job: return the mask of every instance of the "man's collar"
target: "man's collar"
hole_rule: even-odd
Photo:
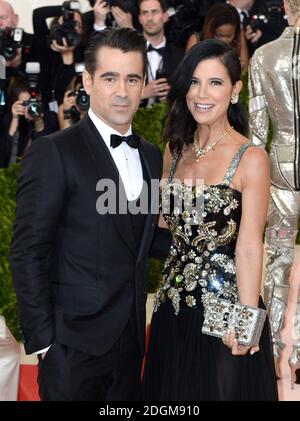
[[[120,136],[127,136],[132,134],[132,129],[131,124],[127,132],[124,134],[121,133],[111,127],[100,118],[93,112],[91,108],[90,108],[88,112],[88,114],[90,118],[96,127],[101,136],[108,147],[110,147],[110,138],[111,134],[116,134]]]

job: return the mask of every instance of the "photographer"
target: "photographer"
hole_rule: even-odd
[[[147,77],[146,84],[142,93],[142,106],[148,106],[158,101],[165,101],[170,89],[170,81],[175,70],[183,55],[183,51],[179,50],[174,44],[168,42],[164,34],[164,24],[168,21],[167,6],[164,0],[139,0],[139,20],[143,30],[143,34],[147,42]]]
[[[77,76],[73,79],[64,95],[63,103],[59,107],[58,113],[58,117],[59,125],[60,129],[64,129],[70,127],[79,121],[86,113],[89,108],[89,97],[85,91],[82,84],[82,69]]]
[[[50,111],[42,111],[39,94],[35,100],[34,105],[30,106],[32,97],[32,91],[27,81],[23,80],[19,80],[12,88],[11,96],[9,97],[10,111],[5,114],[3,118],[3,123],[1,126],[1,138],[4,146],[6,165],[16,162],[17,159],[22,157],[32,141],[39,137],[55,132],[59,129],[56,114]]]
[[[19,18],[10,4],[6,1],[0,0],[0,55],[4,56],[6,69],[6,80],[1,83],[0,90],[1,99],[0,110],[0,115],[8,111],[7,100],[9,86],[15,78],[25,75],[24,74],[26,63],[30,61],[38,61],[39,47],[38,39],[34,35],[24,32],[22,28],[17,28],[19,22]]]
[[[57,110],[57,104],[62,103],[66,88],[76,74],[75,69],[75,63],[84,61],[84,49],[86,38],[82,16],[78,8],[72,9],[73,5],[78,5],[80,3],[67,1],[61,6],[49,6],[38,8],[33,11],[33,21],[34,31],[36,35],[41,41],[42,85],[41,83],[42,95],[45,103],[48,104],[51,110]],[[54,17],[49,30],[46,20],[51,17]]]
[[[283,7],[283,0],[229,0],[228,2],[238,10],[241,19],[241,23],[245,31],[245,36],[247,40],[250,57],[254,53],[255,49],[265,44],[278,38],[281,34],[287,24]]]
[[[99,31],[109,27],[117,26],[120,27],[130,27],[132,28],[137,27],[137,14],[134,0],[89,0],[92,10],[83,14],[88,36],[89,36],[95,31]]]

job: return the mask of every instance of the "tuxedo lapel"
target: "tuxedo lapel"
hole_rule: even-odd
[[[145,149],[141,140],[139,147],[139,151],[142,162],[143,161],[146,174],[144,174],[144,179],[147,180],[148,188],[148,212],[146,220],[145,227],[141,241],[137,261],[138,261],[142,258],[144,254],[144,250],[147,249],[148,244],[152,239],[151,232],[151,228],[154,220],[154,216],[151,211],[151,203],[152,199],[151,188],[151,181],[154,177],[151,170],[151,166],[149,165],[149,161],[147,157]]]
[[[132,223],[129,213],[121,214],[119,212],[119,202],[120,194],[121,192],[121,197],[126,198],[125,190],[119,172],[111,155],[105,143],[90,118],[87,115],[77,124],[82,137],[90,153],[99,178],[99,180],[104,178],[112,180],[115,184],[116,188],[116,205],[117,213],[111,215],[118,230],[123,240],[136,257],[136,246]]]

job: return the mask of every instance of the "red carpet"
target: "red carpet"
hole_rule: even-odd
[[[39,401],[37,378],[37,365],[24,365],[20,364],[19,384],[18,397],[18,401]]]
[[[18,401],[39,401],[37,378],[37,365],[32,365],[20,364],[19,384],[18,397]],[[147,346],[148,338],[149,334],[149,330],[150,326],[147,324],[146,339],[146,348]],[[142,370],[143,373],[143,367]],[[144,367],[144,362],[143,365]]]

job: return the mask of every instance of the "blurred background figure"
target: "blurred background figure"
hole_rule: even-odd
[[[239,13],[242,27],[245,29],[245,36],[248,42],[248,48],[250,56],[254,53],[255,49],[267,43],[276,39],[280,36],[287,24],[283,4],[283,0],[228,0],[228,3],[235,7]]]
[[[58,114],[59,128],[62,129],[69,127],[76,123],[85,115],[89,108],[90,104],[89,96],[86,92],[83,86],[82,79],[82,73],[84,69],[84,63],[76,65],[76,70],[77,76],[73,78],[65,93],[64,97],[63,102],[59,107]]]
[[[232,6],[228,4],[216,4],[210,8],[205,18],[201,32],[196,32],[191,35],[187,43],[186,50],[190,49],[193,45],[202,40],[215,38],[225,42],[237,50],[243,70],[247,70],[249,60],[247,47],[243,29],[241,28],[239,15],[236,9]]]
[[[18,27],[19,17],[14,11],[13,7],[6,1],[0,0],[0,54],[5,58],[6,72],[6,79],[0,80],[0,116],[4,114],[8,109],[7,95],[10,83],[13,83],[16,78],[24,75],[26,64],[29,61],[38,61],[39,47],[37,38],[32,34],[26,33],[22,28]]]
[[[273,135],[270,152],[271,172],[271,196],[265,235],[266,256],[265,301],[268,308],[271,323],[275,361],[277,365],[277,374],[280,378],[279,364],[281,352],[284,347],[280,335],[284,320],[290,287],[289,282],[290,273],[294,258],[294,249],[298,228],[300,212],[300,160],[299,156],[300,130],[299,122],[300,108],[299,56],[300,50],[300,0],[285,0],[284,4],[290,26],[286,28],[280,38],[260,48],[255,52],[250,64],[250,101],[249,105],[252,140],[255,144],[265,146],[267,142],[269,119],[272,123]],[[289,361],[292,374],[291,381],[292,389],[295,382],[300,384],[300,291],[299,289],[293,334],[294,344]]]
[[[86,25],[87,35],[90,36],[95,31],[103,30],[107,27],[129,27],[133,28],[137,26],[137,11],[136,0],[89,0],[92,10],[87,12],[83,15],[85,24]]]
[[[0,315],[0,401],[17,401],[18,393],[19,370],[20,360],[20,346],[17,342],[13,336],[5,323],[5,321]]]
[[[39,92],[26,80],[19,80],[12,88],[9,97],[10,110],[4,114],[2,124],[0,130],[0,136],[3,147],[5,159],[5,167],[9,164],[15,163],[18,159],[22,158],[25,152],[33,141],[37,138],[54,132],[59,130],[56,113],[44,109],[41,100]]]
[[[69,84],[76,75],[75,64],[84,61],[84,51],[87,39],[85,30],[83,17],[80,11],[80,3],[77,1],[65,1],[59,6],[49,6],[38,8],[33,11],[33,25],[35,34],[40,41],[41,82],[41,86],[43,101],[45,106],[49,106],[50,110],[58,112],[58,105],[62,103],[65,91]],[[47,18],[53,18],[48,29]]]
[[[167,6],[165,0],[138,0],[139,14],[139,21],[142,27],[143,34],[147,42],[147,56],[148,60],[146,84],[142,93],[142,105],[148,106],[158,101],[165,101],[170,89],[170,85],[173,74],[183,55],[183,51],[179,49],[176,45],[167,40],[164,30],[164,24],[168,21]]]

